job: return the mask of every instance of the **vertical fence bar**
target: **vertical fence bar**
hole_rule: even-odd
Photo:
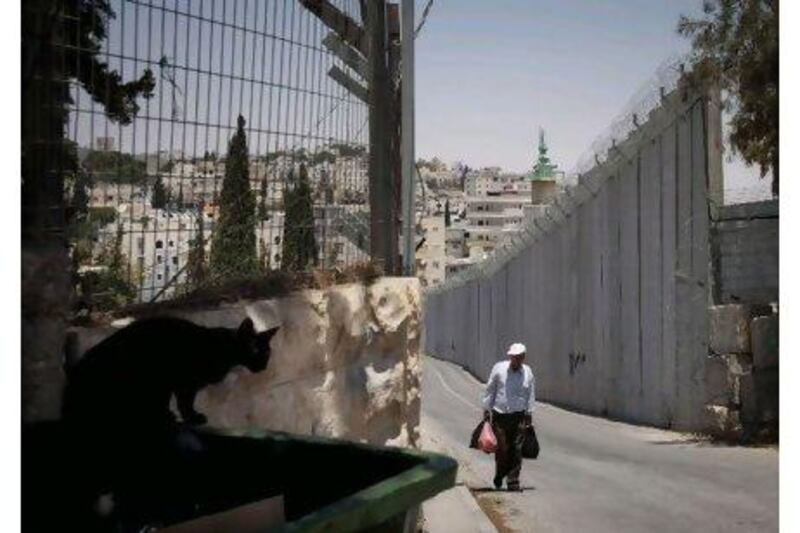
[[[403,239],[403,271],[406,276],[414,276],[414,213],[415,187],[414,183],[415,157],[414,90],[414,0],[402,0],[401,23],[402,36],[401,41],[401,59],[402,63],[401,92],[401,133],[402,205]]]

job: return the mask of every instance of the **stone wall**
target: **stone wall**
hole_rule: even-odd
[[[722,304],[729,303],[761,303],[778,301],[779,278],[778,273],[779,247],[779,217],[778,200],[764,201],[726,206],[720,210],[719,215],[712,228],[712,244],[717,251],[719,260],[716,271],[715,301]]]
[[[203,325],[236,327],[245,316],[252,317],[259,331],[277,325],[282,326],[272,341],[272,357],[266,371],[255,375],[241,369],[232,372],[223,383],[208,387],[197,396],[196,407],[208,416],[210,425],[225,427],[254,427],[400,446],[416,446],[419,438],[420,397],[419,392],[420,368],[419,352],[421,328],[419,285],[415,278],[381,278],[368,287],[358,284],[338,286],[324,290],[307,290],[280,299],[246,302],[207,309],[169,312]],[[112,332],[115,328],[78,329],[73,352],[81,353]]]
[[[729,304],[710,307],[709,352],[706,362],[706,377],[708,429],[711,433],[723,438],[752,440],[777,438],[779,394],[778,380],[779,372],[778,328],[779,318],[771,306],[759,305]]]

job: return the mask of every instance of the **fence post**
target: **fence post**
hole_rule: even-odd
[[[374,259],[382,262],[385,273],[395,273],[397,248],[396,227],[393,215],[394,197],[391,163],[391,143],[392,137],[390,113],[392,102],[392,98],[387,61],[387,43],[386,4],[385,0],[373,0],[366,3],[366,15],[365,26],[368,54],[369,76],[369,175],[370,185],[369,196],[371,224],[371,253]]]
[[[414,90],[414,0],[402,0],[402,54],[402,69],[401,110],[402,114],[401,123],[402,138],[401,143],[402,187],[403,252],[404,272],[406,276],[414,276],[414,210],[415,190],[414,183],[415,157]]]

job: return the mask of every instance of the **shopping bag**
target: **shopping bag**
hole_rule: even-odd
[[[482,451],[488,454],[494,453],[497,450],[498,442],[493,430],[490,422],[487,421],[483,423],[480,435],[478,439],[478,448]]]
[[[473,449],[478,449],[478,441],[483,427],[484,421],[480,421],[472,433],[470,441],[469,447]]]
[[[540,448],[538,440],[533,424],[525,425],[524,431],[524,437],[522,449],[522,454],[523,458],[531,459],[535,459],[539,456]]]

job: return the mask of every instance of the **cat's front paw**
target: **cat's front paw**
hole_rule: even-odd
[[[191,425],[204,425],[207,421],[207,417],[201,413],[195,412],[188,416],[183,418],[185,423]]]

